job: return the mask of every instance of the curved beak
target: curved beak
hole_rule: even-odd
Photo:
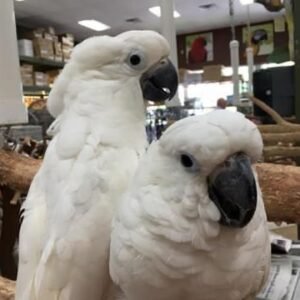
[[[140,80],[141,87],[143,92],[143,96],[145,100],[160,101],[169,100],[173,98],[176,93],[178,85],[178,77],[177,72],[172,62],[168,59],[164,59],[160,61],[160,62],[153,66],[147,71],[143,74]]]
[[[225,226],[239,228],[245,227],[252,219],[256,210],[257,202],[257,191],[255,178],[252,169],[250,160],[248,156],[242,153],[238,153],[231,157],[221,166],[216,169],[208,178],[208,188],[210,199],[215,203],[221,214],[221,218],[220,223]]]

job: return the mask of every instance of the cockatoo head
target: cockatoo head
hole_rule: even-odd
[[[170,49],[166,40],[159,33],[152,31],[128,31],[114,37],[110,36],[99,36],[88,38],[74,48],[71,58],[54,84],[53,89],[49,95],[48,104],[49,112],[56,117],[63,111],[64,107],[63,99],[68,87],[71,82],[82,80],[96,81],[97,80],[106,81],[108,85],[115,81],[126,83],[128,78],[132,78],[140,81],[140,88],[144,99],[148,100],[159,101],[170,99],[175,95],[178,84],[178,79],[176,70],[174,66],[168,58]]]
[[[239,113],[235,113],[224,110],[217,110],[206,115],[190,117],[177,122],[168,128],[159,141],[153,144],[145,158],[146,162],[141,163],[141,174],[146,169],[145,175],[138,174],[139,180],[150,181],[152,186],[160,186],[162,193],[169,205],[181,203],[181,210],[185,210],[185,214],[195,215],[199,209],[199,203],[208,208],[207,212],[202,212],[198,214],[207,214],[206,217],[212,221],[218,222],[225,226],[241,228],[247,225],[254,215],[257,204],[257,187],[252,164],[258,160],[262,154],[263,145],[261,136],[256,126]],[[188,199],[187,204],[183,204],[184,199]]]

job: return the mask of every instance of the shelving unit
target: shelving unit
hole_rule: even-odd
[[[41,95],[48,94],[50,92],[51,88],[50,86],[23,86],[23,91],[24,95]]]
[[[33,65],[37,71],[45,71],[49,70],[60,69],[64,67],[65,63],[57,61],[41,58],[25,56],[21,56],[19,57],[20,63],[24,63]],[[23,86],[23,90],[24,96],[37,96],[41,95],[42,96],[46,95],[50,92],[51,88],[50,86]]]
[[[42,67],[49,70],[50,69],[52,69],[63,68],[65,64],[66,63],[62,62],[46,59],[33,57],[25,56],[20,56],[20,62],[25,63],[31,64],[37,66]]]

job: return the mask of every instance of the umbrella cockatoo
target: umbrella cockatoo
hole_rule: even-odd
[[[20,234],[19,263],[16,296],[16,300],[58,300],[107,299],[109,282],[108,263],[111,220],[120,197],[125,190],[133,175],[146,144],[144,99],[155,100],[165,100],[174,96],[178,85],[176,69],[167,58],[169,54],[169,46],[165,39],[154,31],[129,31],[115,37],[103,36],[89,38],[76,46],[69,61],[55,83],[49,97],[48,108],[50,112],[56,119],[50,130],[53,138],[48,148],[42,165],[33,181],[24,208],[23,221]]]
[[[270,247],[266,215],[259,185],[253,164],[262,154],[262,139],[256,126],[241,114],[221,110],[217,110],[206,115],[187,118],[177,122],[167,129],[160,140],[152,144],[141,161],[137,172],[116,213],[113,224],[110,253],[110,271],[113,281],[120,286],[126,300],[214,300],[218,299],[235,300],[253,299],[267,279],[270,262]]]

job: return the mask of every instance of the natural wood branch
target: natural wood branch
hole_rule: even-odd
[[[0,277],[0,300],[12,300],[14,299],[15,287],[15,282],[4,278],[2,277]]]
[[[0,185],[8,185],[9,187],[18,191],[25,192],[27,191],[33,178],[40,166],[41,162],[40,160],[32,159],[10,151],[0,150]]]
[[[289,223],[300,223],[300,168],[296,167],[276,165],[272,164],[258,164],[256,167],[263,195],[269,221],[285,221]],[[0,278],[0,300],[14,300],[14,295],[15,283],[4,278]]]
[[[290,223],[300,223],[300,167],[278,165],[274,164],[257,164],[257,171],[262,192],[268,217],[268,220],[276,222],[284,221]]]
[[[270,116],[276,123],[276,125],[259,125],[258,128],[262,134],[267,133],[274,133],[272,134],[281,133],[289,133],[300,132],[300,124],[294,124],[287,121],[282,118],[276,111],[266,104],[261,100],[255,97],[250,97],[250,98],[254,104],[260,108]]]
[[[300,130],[299,132],[285,133],[263,133],[262,136],[263,140],[265,145],[275,145],[279,143],[280,142],[285,144],[292,143],[299,143],[300,141]]]
[[[300,124],[294,124],[288,123],[291,124],[287,126],[283,125],[259,125],[257,126],[259,130],[262,134],[265,133],[287,133],[296,132],[300,132]]]
[[[257,106],[265,112],[270,116],[271,116],[274,121],[279,125],[283,125],[288,126],[292,124],[286,121],[274,110],[269,106],[266,104],[261,100],[257,98],[252,96],[250,98],[255,105]]]
[[[293,166],[287,166],[272,164],[258,164],[257,169],[260,182],[266,204],[266,207],[270,221],[284,221],[300,223],[300,168]],[[14,153],[7,152],[0,150],[0,178],[2,182],[5,177],[5,182],[12,187],[16,187],[20,190],[27,190],[34,175],[40,167],[40,161],[23,157]],[[286,153],[287,149],[293,152],[292,148],[286,148],[281,151]],[[295,149],[299,152],[299,147]]]
[[[268,147],[264,147],[263,153],[265,158],[268,157],[274,157],[279,156],[291,158],[291,157],[295,158],[296,157],[300,157],[300,147],[292,147],[274,146],[266,146]]]

